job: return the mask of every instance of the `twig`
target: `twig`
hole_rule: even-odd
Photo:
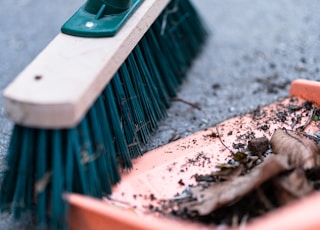
[[[113,198],[108,195],[104,197],[104,201],[109,202],[111,204],[128,209],[134,210],[135,213],[142,214],[146,214],[147,212],[145,210],[138,207],[129,203],[130,202],[120,200],[118,199]]]
[[[298,131],[303,132],[308,125],[309,125],[312,120],[315,113],[315,109],[314,108],[312,109],[310,114],[311,114],[305,124],[300,126],[295,129]]]
[[[299,131],[294,130],[286,129],[287,133],[288,131],[290,132],[294,132],[294,133],[302,135],[316,142],[319,142],[320,140],[320,138],[316,136],[309,134],[305,132]]]
[[[171,98],[171,101],[181,102],[186,104],[200,111],[201,111],[201,107],[195,103],[192,103],[181,98],[180,98],[174,97],[176,98]]]
[[[289,132],[291,131],[287,129],[284,127],[282,128],[289,137],[292,138],[303,145],[305,144],[298,138],[294,136],[292,136]]]
[[[232,218],[232,222],[231,226],[234,228],[238,226],[239,218],[239,216],[237,214],[233,214]]]
[[[192,193],[191,188],[190,186],[186,186],[182,193],[178,195],[171,198],[163,198],[159,200],[164,201],[174,201],[189,200],[189,199],[191,200],[195,200],[197,199],[195,195]]]
[[[164,14],[163,17],[162,23],[161,26],[161,33],[160,31],[161,36],[163,36],[165,32],[167,25],[168,16],[171,14],[172,14],[176,13],[179,9],[179,0],[176,0],[173,7],[171,9],[167,9]]]
[[[105,200],[107,200],[115,203],[120,204],[124,206],[126,206],[131,208],[135,207],[129,203],[130,202],[120,200],[118,199],[113,198],[108,195],[106,197],[105,195]]]
[[[218,137],[222,145],[228,150],[229,150],[229,152],[233,155],[234,154],[232,150],[227,146],[226,146],[222,140],[219,132],[218,125],[216,126],[217,136]]]
[[[258,197],[263,204],[264,204],[265,208],[267,208],[268,211],[273,210],[275,207],[274,206],[269,200],[264,193],[261,188],[259,188],[256,190],[257,192]]]
[[[245,230],[246,228],[247,223],[249,218],[249,214],[246,214],[246,216],[245,214],[241,220],[239,227],[239,230]]]

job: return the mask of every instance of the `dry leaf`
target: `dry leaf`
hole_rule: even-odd
[[[236,177],[240,176],[243,170],[243,166],[241,165],[223,164],[217,164],[219,165],[215,166],[221,170],[213,172],[209,175],[213,176],[219,180],[228,180],[234,177]]]
[[[193,211],[197,211],[201,215],[206,215],[219,208],[223,206],[231,203],[241,198],[274,176],[280,173],[289,169],[288,160],[287,156],[279,155],[274,155],[269,157],[262,163],[258,166],[254,168],[251,172],[243,176],[236,177],[228,181],[223,182],[219,183],[214,183],[204,190],[202,188],[196,187],[192,188],[191,190],[193,194],[197,199],[196,201],[192,201],[188,202],[182,204],[183,208]]]
[[[312,186],[309,182],[307,178],[304,170],[300,168],[298,168],[288,174],[282,175],[275,178],[273,180],[277,194],[277,198],[279,203],[282,205],[284,205],[292,201],[302,197],[310,193],[314,190]]]
[[[289,162],[292,167],[302,167],[305,169],[309,169],[316,166],[320,164],[320,150],[318,146],[317,146],[315,142],[301,135],[299,135],[291,131],[291,132],[287,130],[283,129],[277,129],[272,136],[270,143],[275,154],[287,155],[289,158]]]

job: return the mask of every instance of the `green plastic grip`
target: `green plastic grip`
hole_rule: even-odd
[[[88,0],[84,5],[80,7],[78,11],[62,26],[61,31],[63,33],[75,36],[84,37],[110,37],[115,35],[143,1],[144,0]]]

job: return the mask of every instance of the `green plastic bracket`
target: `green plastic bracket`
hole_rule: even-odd
[[[75,36],[84,37],[110,37],[115,35],[143,1],[144,0],[88,0],[84,5],[80,7],[78,11],[62,26],[61,31],[63,33]]]

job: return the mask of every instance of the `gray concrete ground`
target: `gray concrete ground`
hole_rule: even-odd
[[[264,105],[288,94],[289,82],[297,78],[303,78],[320,80],[320,31],[319,27],[320,15],[320,2],[316,0],[273,0],[267,1],[259,0],[255,1],[247,0],[201,0],[193,1],[206,22],[211,34],[203,52],[196,61],[180,91],[178,97],[197,104],[202,108],[200,111],[180,102],[174,102],[167,119],[162,122],[158,132],[156,132],[147,148],[153,148],[166,143],[174,135],[184,136],[217,123],[227,118],[250,111],[260,105]],[[84,1],[76,0],[72,1],[62,0],[49,1],[35,0],[1,0],[0,5],[0,61],[1,65],[0,72],[1,80],[0,84],[1,90],[40,52],[59,31],[60,26]],[[6,153],[6,149],[12,124],[3,115],[3,109],[1,109],[0,122],[0,158],[2,163]],[[31,227],[13,222],[6,216],[1,216],[0,229],[27,229]]]
[[[207,24],[211,35],[200,57],[196,60],[192,69],[178,96],[183,99],[200,105],[203,110],[199,111],[179,102],[175,102],[169,112],[169,117],[165,120],[157,133],[150,147],[154,147],[166,143],[170,137],[177,134],[184,136],[224,120],[229,117],[250,111],[260,105],[265,105],[281,97],[288,95],[288,91],[291,81],[297,78],[320,80],[319,70],[320,64],[320,40],[319,19],[320,1],[283,0],[259,1],[242,0],[236,1],[202,0],[200,1],[193,1]]]

